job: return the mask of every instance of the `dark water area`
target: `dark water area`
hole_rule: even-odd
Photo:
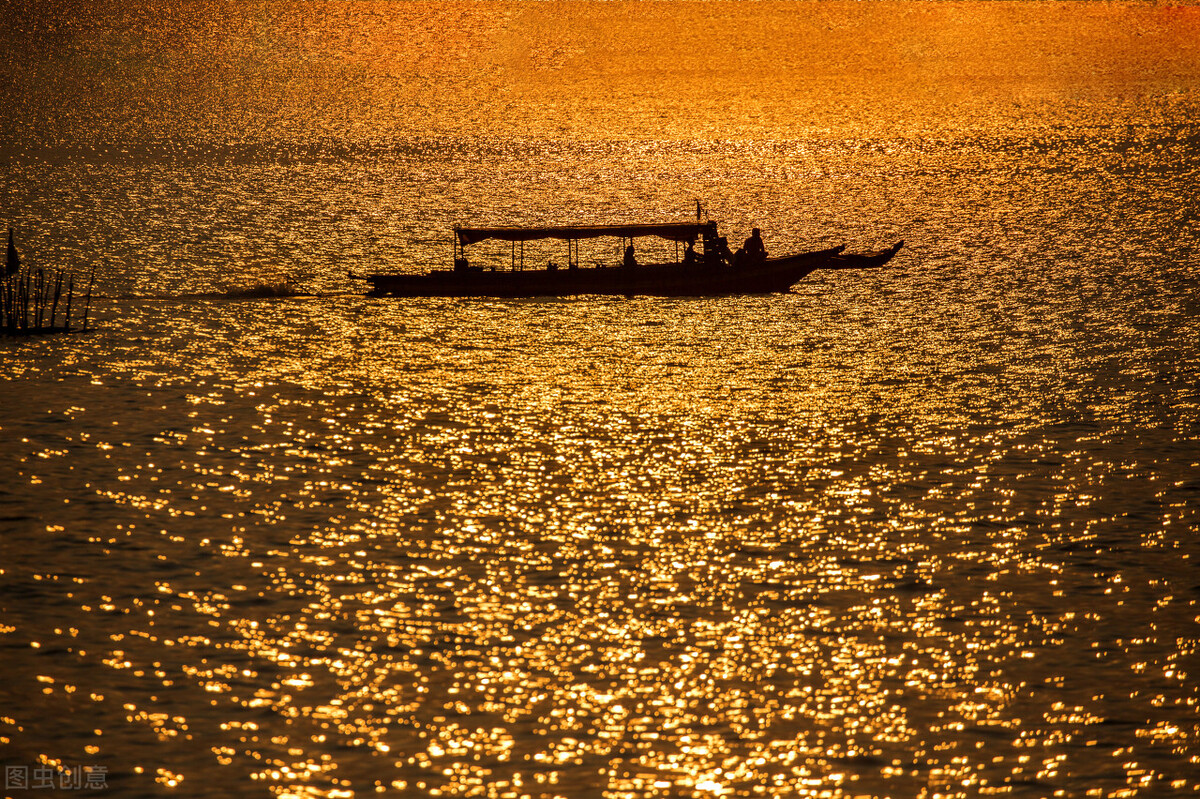
[[[95,331],[0,343],[0,749],[7,797],[102,788],[118,796],[1100,796],[1185,796],[1200,790],[1200,542],[1200,264],[1195,192],[1200,176],[1196,9],[1102,4],[234,4],[8,7],[3,79],[25,112],[5,119],[0,196],[27,265],[96,269]],[[760,226],[771,252],[908,243],[884,270],[815,273],[783,295],[706,298],[593,297],[465,300],[369,298],[348,272],[420,272],[450,264],[452,226],[687,221],[698,197],[734,242]],[[583,264],[619,259],[616,243],[581,242]],[[286,283],[305,295],[246,298],[247,290]],[[562,260],[565,247],[529,244],[527,259]],[[508,250],[479,244],[480,261],[507,262]]]

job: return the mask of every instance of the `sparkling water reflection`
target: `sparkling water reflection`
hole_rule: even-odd
[[[7,767],[95,767],[119,795],[752,796],[1192,795],[1198,788],[1196,565],[1200,418],[1196,229],[1188,203],[1199,165],[1190,106],[1192,73],[1164,53],[1196,47],[1188,9],[825,3],[805,25],[871,32],[904,10],[902,46],[856,38],[852,46],[925,71],[930,94],[964,85],[958,101],[985,113],[954,122],[928,97],[896,112],[910,127],[860,126],[859,112],[826,110],[800,124],[789,110],[829,95],[847,69],[804,54],[778,66],[762,48],[739,51],[737,70],[698,48],[682,61],[637,66],[630,49],[647,27],[675,29],[701,10],[756,43],[803,4],[767,5],[739,20],[730,6],[552,7],[425,5],[383,5],[192,5],[151,27],[141,10],[60,25],[12,82],[32,103],[38,73],[71,83],[94,67],[126,98],[144,72],[182,86],[173,106],[142,117],[100,92],[51,125],[18,127],[3,194],[40,227],[22,233],[27,261],[100,262],[99,330],[85,337],[0,342],[0,752]],[[347,271],[443,266],[454,221],[571,222],[594,212],[609,222],[686,216],[699,196],[734,238],[761,223],[771,248],[911,242],[889,270],[812,276],[786,296],[698,299],[379,300],[362,297]],[[1072,14],[1078,49],[1017,60],[1023,95],[1054,106],[1003,106],[1007,84],[994,76],[1003,20],[1028,42],[1060,41],[1058,14]],[[983,38],[964,84],[921,59],[974,32]],[[762,102],[733,124],[710,97],[684,109],[698,73],[720,67],[712,78],[737,103]],[[286,277],[313,296],[245,301],[211,295]],[[1057,95],[1098,58],[1111,97]],[[1104,61],[1126,15],[1151,42]],[[813,67],[820,73],[801,89],[764,89]],[[301,98],[314,86],[341,89],[326,106]],[[385,48],[386,31],[406,31],[413,48]],[[610,94],[562,90],[585,78]],[[459,107],[443,96],[469,91],[481,101]],[[169,42],[213,51],[197,62]],[[894,100],[894,74],[870,98]]]
[[[900,794],[1010,786],[1179,785],[1192,745],[1195,692],[1188,681],[1194,624],[1194,389],[1166,376],[1161,401],[1125,402],[1116,365],[1132,358],[1106,334],[1086,347],[1087,328],[1001,345],[1010,332],[929,307],[929,294],[893,275],[886,305],[909,324],[861,324],[852,287],[784,298],[410,304],[356,299],[209,303],[183,328],[181,306],[127,304],[85,348],[106,364],[51,367],[25,385],[57,385],[48,411],[8,412],[28,487],[20,507],[64,507],[21,516],[7,541],[6,591],[11,601],[10,657],[26,638],[41,646],[19,659],[46,680],[45,696],[10,695],[11,745],[39,739],[36,707],[78,707],[54,737],[174,778],[240,791],[248,777],[295,795],[389,786],[419,791],[561,794],[792,791]],[[1174,328],[1166,339],[1180,347],[1193,331]],[[758,320],[751,334],[727,317]]]

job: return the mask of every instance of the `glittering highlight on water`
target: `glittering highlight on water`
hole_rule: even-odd
[[[9,82],[31,111],[2,145],[13,167],[0,176],[29,262],[99,262],[98,330],[86,336],[0,343],[0,754],[29,778],[99,780],[118,795],[349,796],[1185,796],[1200,790],[1198,519],[1200,424],[1197,230],[1186,204],[1198,174],[1195,9],[1028,4],[487,5],[300,3],[94,11],[21,11],[7,42],[25,55]],[[788,295],[687,299],[594,297],[463,301],[366,299],[347,270],[447,267],[452,223],[552,224],[688,218],[696,196],[734,237],[761,225],[770,249],[910,243],[887,270],[812,275]],[[848,36],[843,62],[802,47],[783,56],[765,46],[787,22],[798,41],[888,29],[888,41]],[[711,25],[730,32],[740,48],[689,46]],[[655,30],[674,59],[633,49]],[[307,296],[254,297],[270,285],[302,286]]]

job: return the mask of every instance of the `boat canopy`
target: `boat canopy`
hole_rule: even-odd
[[[455,228],[459,243],[463,246],[490,239],[517,242],[545,239],[573,240],[606,237],[624,237],[628,238],[652,236],[675,241],[694,241],[710,223],[663,223],[655,224],[561,226],[530,228],[521,227]]]

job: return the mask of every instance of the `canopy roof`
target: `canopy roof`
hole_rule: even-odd
[[[462,246],[490,239],[496,239],[515,242],[543,239],[573,240],[604,237],[630,237],[654,236],[675,241],[693,241],[710,223],[662,223],[657,224],[563,226],[532,228],[504,227],[474,228],[456,228],[455,231]]]

